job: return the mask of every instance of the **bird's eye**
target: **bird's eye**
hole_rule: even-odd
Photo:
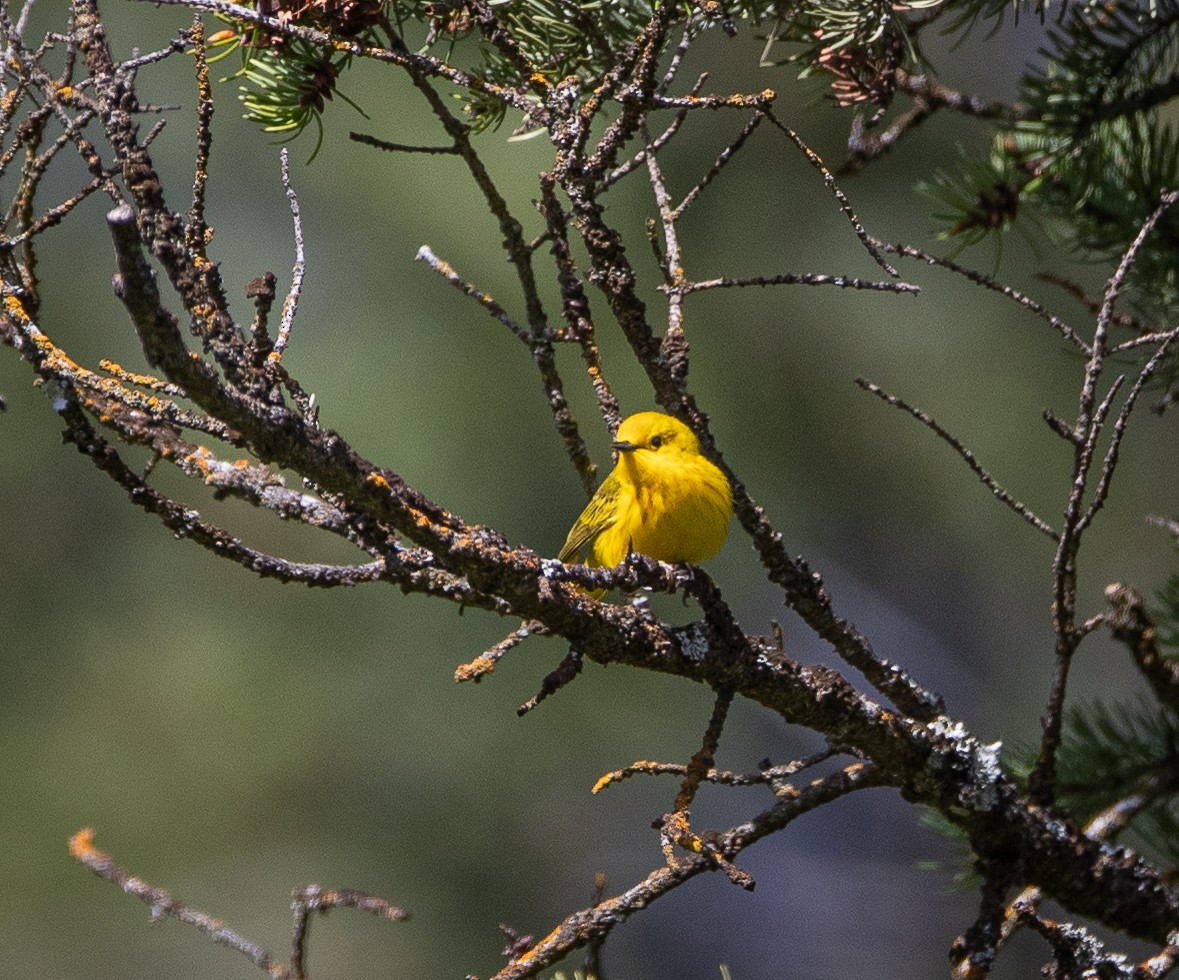
[[[663,443],[663,438],[657,435],[652,437],[650,441],[650,445],[652,449],[659,449]]]

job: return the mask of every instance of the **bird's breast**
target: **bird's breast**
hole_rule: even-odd
[[[629,533],[631,549],[662,561],[697,563],[717,553],[726,538],[731,511],[731,497],[727,481],[719,470],[704,458],[697,460],[675,460],[673,465],[654,464],[645,467],[636,474],[635,487],[636,507]]]

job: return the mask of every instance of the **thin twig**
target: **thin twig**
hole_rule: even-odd
[[[653,96],[651,100],[652,109],[662,109],[714,110],[721,109],[759,109],[766,110],[776,98],[776,94],[773,90],[768,89],[755,93],[739,93],[724,95],[688,95],[675,97]]]
[[[1103,300],[1092,297],[1077,283],[1053,272],[1040,272],[1033,275],[1036,279],[1058,287],[1078,301],[1092,316],[1096,317],[1100,311]],[[1117,326],[1132,330],[1136,334],[1141,335],[1148,332],[1147,328],[1130,313],[1121,312],[1116,315],[1114,322]]]
[[[756,130],[763,119],[767,117],[760,111],[753,114],[735,140],[723,149],[707,172],[688,192],[672,212],[677,221],[711,182],[717,177]]]
[[[856,173],[869,162],[885,154],[903,138],[932,116],[935,107],[919,96],[908,109],[893,118],[886,127],[871,129],[865,125],[862,116],[858,114],[853,118],[848,137],[848,156],[837,172],[839,176],[849,176]]]
[[[114,860],[94,846],[94,831],[88,828],[79,831],[70,838],[69,849],[72,857],[100,877],[115,884],[123,891],[138,898],[150,907],[152,921],[169,917],[194,926],[214,942],[240,953],[269,975],[274,980],[293,980],[293,974],[285,965],[255,943],[240,935],[220,920],[176,900],[166,890],[151,885],[119,866]]]
[[[190,33],[195,61],[197,85],[197,113],[193,191],[188,223],[185,230],[186,245],[201,259],[205,258],[208,239],[208,229],[205,217],[205,209],[209,160],[212,143],[212,121],[214,106],[205,41],[204,23],[195,15]]]
[[[136,71],[142,67],[160,62],[178,53],[185,52],[190,42],[189,29],[181,29],[177,37],[164,48],[145,54],[135,56],[119,63],[118,67],[120,71]]]
[[[522,716],[532,711],[539,703],[568,685],[580,674],[583,664],[582,654],[575,648],[571,647],[569,651],[556,667],[543,678],[540,689],[537,694],[520,705],[517,709],[517,716]]]
[[[1112,583],[1106,587],[1104,594],[1109,606],[1107,620],[1113,637],[1127,646],[1138,670],[1148,683],[1160,703],[1179,713],[1179,663],[1164,655],[1159,645],[1157,625],[1146,609],[1140,593],[1131,586],[1120,583]]]
[[[713,710],[700,749],[694,754],[687,768],[673,807],[677,813],[685,811],[692,805],[700,785],[707,773],[711,771],[727,715],[734,698],[734,692],[730,689],[717,690]]]
[[[592,907],[570,915],[546,936],[496,974],[491,980],[523,980],[556,963],[572,950],[609,933],[633,914],[697,875],[718,868],[717,863],[708,855],[687,854],[671,865],[657,869],[631,888]],[[771,807],[749,821],[712,836],[714,852],[730,860],[755,842],[783,828],[799,816],[846,794],[879,784],[883,774],[872,764],[857,762],[840,771],[816,780],[785,795]]]
[[[552,174],[541,174],[539,210],[544,218],[556,268],[556,278],[561,290],[562,314],[567,326],[566,331],[578,344],[598,405],[599,412],[610,432],[615,432],[621,420],[620,406],[605,376],[590,303],[570,245],[568,230],[568,218],[555,194],[555,181]],[[597,469],[577,429],[567,430],[558,425],[558,429],[565,443],[567,453],[581,480],[587,499],[595,493]]]
[[[744,277],[725,277],[686,283],[683,288],[686,293],[711,289],[740,288],[755,286],[763,287],[777,285],[829,285],[844,288],[914,294],[921,292],[921,287],[904,281],[880,281],[830,274],[784,273],[775,275]]]
[[[912,105],[883,128],[868,132],[860,116],[855,117],[848,140],[849,158],[840,169],[841,174],[853,172],[888,151],[913,130],[940,109],[948,109],[967,116],[1013,123],[1027,114],[1019,108],[1001,102],[988,100],[951,89],[935,77],[925,74],[914,75],[899,66],[895,73],[896,89],[912,97]]]
[[[783,765],[769,766],[755,773],[738,773],[710,768],[703,778],[707,782],[732,787],[767,786],[776,791],[780,785],[788,785],[783,781],[788,777],[831,758],[836,751],[828,748],[811,756],[797,759]],[[603,774],[595,783],[591,792],[597,794],[608,787],[637,775],[656,775],[665,774],[685,776],[688,768],[685,764],[638,760],[629,766]]]
[[[606,190],[646,161],[648,153],[658,153],[676,134],[688,115],[688,109],[681,109],[660,135],[642,148],[626,162],[620,165],[602,180],[599,190]],[[707,78],[707,73],[702,73],[697,79],[690,91],[693,95],[697,93]]]
[[[1179,521],[1158,515],[1148,515],[1147,521],[1165,530],[1179,541]]]
[[[295,980],[304,980],[307,975],[306,969],[307,947],[312,913],[324,914],[333,909],[348,908],[362,910],[388,921],[406,921],[410,913],[382,898],[350,889],[325,889],[318,885],[309,885],[295,890],[292,897],[292,909],[294,918],[291,967]]]
[[[887,243],[873,237],[872,242],[880,251],[918,260],[930,265],[942,268],[961,276],[975,284],[996,292],[1015,302],[1046,322],[1066,340],[1088,356],[1091,348],[1065,321],[1049,311],[1039,303],[1014,288],[996,282],[993,278],[948,259],[937,256],[918,248],[900,243]]]
[[[764,111],[771,123],[782,132],[801,150],[811,164],[819,171],[826,185],[838,203],[840,210],[851,225],[856,236],[876,263],[894,278],[899,278],[899,272],[884,257],[881,249],[874,238],[868,234],[843,192],[839,187],[834,176],[817,153],[791,128],[782,123],[767,106]]]
[[[662,351],[670,376],[680,384],[684,383],[688,369],[688,344],[684,333],[683,288],[685,274],[677,227],[678,212],[672,205],[662,168],[653,152],[648,152],[646,162],[650,181],[659,213],[663,234],[665,260],[662,265],[668,299],[667,328],[662,344]],[[645,123],[641,129],[646,144],[650,149],[650,138]]]
[[[285,146],[280,152],[280,169],[282,182],[289,204],[292,218],[295,249],[295,260],[292,272],[291,285],[283,304],[280,326],[271,357],[276,361],[280,361],[286,348],[297,311],[306,268],[303,232],[298,198],[291,183],[289,165],[289,154]]]
[[[1117,460],[1122,432],[1115,432],[1094,496],[1088,508],[1084,502],[1100,435],[1124,377],[1117,378],[1099,404],[1096,400],[1107,353],[1106,339],[1114,318],[1114,308],[1119,292],[1142,246],[1165,212],[1179,199],[1179,192],[1163,194],[1160,205],[1147,217],[1107,283],[1091,342],[1078,404],[1077,421],[1073,428],[1079,438],[1074,455],[1073,473],[1058,545],[1053,562],[1053,621],[1056,663],[1043,723],[1043,732],[1035,766],[1029,779],[1029,798],[1038,805],[1050,805],[1055,797],[1056,759],[1062,735],[1064,706],[1070,662],[1082,638],[1076,628],[1076,606],[1077,556],[1083,533],[1103,503]],[[1145,381],[1141,373],[1114,426],[1124,430],[1138,394]],[[1158,361],[1158,351],[1143,370],[1148,378]]]
[[[542,636],[549,635],[549,629],[537,620],[528,620],[510,632],[505,638],[487,649],[477,658],[456,668],[454,678],[457,683],[469,681],[479,682],[483,677],[492,673],[504,655],[530,637],[535,635]]]
[[[349,132],[349,138],[358,143],[371,146],[388,152],[419,153],[431,155],[459,155],[461,151],[455,144],[440,146],[427,146],[403,144],[384,140],[371,135],[355,132]]]
[[[429,246],[423,244],[414,256],[415,260],[423,262],[440,275],[461,292],[475,300],[486,312],[505,326],[526,346],[531,347],[532,339],[528,331],[519,325],[504,308],[489,294],[481,290],[460,276],[448,262],[437,257]]]
[[[954,436],[946,430],[929,414],[898,397],[888,393],[878,385],[858,376],[853,382],[863,390],[875,395],[888,404],[908,413],[932,431],[953,449],[997,499],[1042,533],[1053,540],[1059,540],[1059,534],[1048,523],[1038,516],[1026,505],[1016,499],[993,478],[980,464],[972,451],[968,449]]]
[[[1087,509],[1078,522],[1078,531],[1082,530],[1091,523],[1108,498],[1109,489],[1117,466],[1121,445],[1132,413],[1139,397],[1148,382],[1162,363],[1172,342],[1179,336],[1179,327],[1165,335],[1147,364],[1143,366],[1135,383],[1127,394],[1113,426],[1112,434],[1098,481]]]

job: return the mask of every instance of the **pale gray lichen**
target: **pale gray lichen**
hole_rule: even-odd
[[[710,648],[708,631],[703,623],[693,623],[683,628],[678,637],[681,652],[686,658],[695,662],[700,662],[704,660]]]
[[[979,743],[971,737],[963,746],[973,748],[971,767],[971,779],[959,797],[965,805],[976,811],[990,810],[998,804],[998,784],[1002,776],[999,755],[1002,743],[998,741],[985,745]]]
[[[55,378],[49,378],[42,382],[42,389],[44,393],[50,400],[54,411],[60,414],[65,412],[69,404],[63,387]]]
[[[966,777],[959,791],[958,802],[966,813],[992,810],[998,803],[998,785],[1002,777],[999,755],[1002,743],[998,741],[984,746],[970,735],[962,722],[940,715],[925,726],[934,737],[954,743],[934,756],[939,766],[948,764],[958,771],[965,771]]]

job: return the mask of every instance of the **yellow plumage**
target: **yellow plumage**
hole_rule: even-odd
[[[558,558],[563,562],[575,562],[584,554],[584,564],[606,568],[618,564],[630,550],[668,563],[685,562],[695,564],[715,554],[724,542],[732,512],[731,488],[722,471],[701,453],[698,439],[688,427],[668,414],[645,412],[630,416],[620,424],[614,444],[618,461],[571,529]]]

